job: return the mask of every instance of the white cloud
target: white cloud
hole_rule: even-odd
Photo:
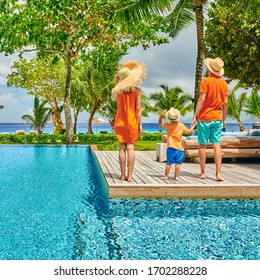
[[[35,97],[25,94],[24,90],[14,89],[1,86],[0,87],[0,104],[4,106],[4,108],[0,110],[0,122],[2,123],[21,122],[21,119],[22,115],[27,114],[31,114],[32,111],[33,99]]]

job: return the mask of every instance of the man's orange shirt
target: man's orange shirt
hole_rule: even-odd
[[[198,121],[204,122],[209,121],[222,120],[221,108],[224,104],[225,98],[228,94],[228,88],[227,84],[222,78],[211,73],[208,77],[202,79],[200,87],[200,93],[204,93],[206,94],[206,98],[202,108],[199,113],[198,116]]]

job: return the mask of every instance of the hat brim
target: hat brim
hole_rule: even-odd
[[[116,85],[112,90],[113,93],[116,93],[121,91],[128,90],[131,88],[138,86],[139,86],[146,77],[146,67],[142,62],[136,61],[130,61],[120,66],[119,70],[125,67],[129,68],[131,71],[129,75],[124,79],[119,81]]]
[[[211,72],[216,75],[219,76],[223,76],[224,74],[224,69],[223,67],[220,71],[216,71],[211,67],[210,63],[214,60],[211,58],[206,58],[205,60],[205,64],[206,66],[210,71]]]
[[[170,109],[168,112],[167,110],[166,117],[167,118],[171,121],[178,121],[180,118],[180,114],[179,110],[175,109],[178,113],[178,117],[174,119],[173,119],[169,117]]]

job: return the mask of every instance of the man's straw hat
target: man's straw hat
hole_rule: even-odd
[[[167,118],[171,121],[176,121],[180,118],[180,114],[179,110],[176,109],[172,107],[167,111],[166,115],[166,119]]]
[[[205,64],[210,71],[211,72],[218,76],[223,76],[224,74],[224,63],[222,59],[218,57],[214,59],[210,58],[206,58],[205,60]]]
[[[146,77],[146,67],[142,62],[136,61],[129,61],[119,67],[118,75],[120,79],[116,85],[112,90],[112,93],[116,93],[122,91],[126,91],[141,84],[142,82]]]

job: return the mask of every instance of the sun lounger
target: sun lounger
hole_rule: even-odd
[[[35,130],[29,130],[29,134],[37,134],[37,131]]]
[[[22,135],[26,134],[25,133],[25,130],[16,130],[15,134]]]

